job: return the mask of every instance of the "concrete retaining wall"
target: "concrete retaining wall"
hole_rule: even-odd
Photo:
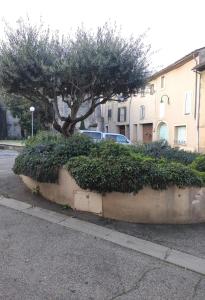
[[[179,223],[183,224],[190,223],[197,223],[205,221],[205,188],[190,188],[180,189],[174,186],[162,191],[156,191],[150,188],[145,188],[136,194],[118,193],[114,192],[103,195],[97,193],[84,190],[79,187],[71,176],[65,169],[61,169],[59,173],[59,184],[39,183],[21,174],[21,177],[24,182],[30,189],[34,189],[38,188],[42,196],[54,202],[61,204],[68,204],[74,209],[91,212],[105,217],[124,221],[140,223],[156,223],[160,224],[167,223],[174,224]]]

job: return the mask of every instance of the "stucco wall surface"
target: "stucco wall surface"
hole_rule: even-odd
[[[180,189],[174,186],[162,191],[156,191],[150,188],[145,188],[136,194],[120,193],[115,192],[102,195],[88,190],[84,190],[80,188],[72,177],[65,169],[61,169],[59,173],[59,184],[40,183],[35,181],[27,176],[21,175],[22,180],[31,190],[38,188],[42,196],[49,200],[60,204],[69,205],[74,209],[95,213],[104,217],[114,219],[137,223],[174,224],[199,223],[205,221],[205,188],[190,188]]]

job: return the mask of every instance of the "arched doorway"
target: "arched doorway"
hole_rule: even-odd
[[[162,122],[158,125],[158,136],[159,140],[166,140],[167,142],[168,138],[168,127],[166,123]]]

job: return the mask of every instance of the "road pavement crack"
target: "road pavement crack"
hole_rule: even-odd
[[[169,256],[172,250],[173,249],[168,248],[165,253],[164,258],[164,260],[167,260],[168,256]]]
[[[202,278],[200,278],[196,283],[194,286],[193,292],[192,299],[195,299],[197,292],[201,282]]]
[[[139,288],[140,285],[142,281],[146,278],[147,274],[155,270],[161,269],[158,267],[154,268],[152,268],[145,271],[144,271],[138,280],[132,287],[125,291],[123,291],[111,298],[110,300],[114,300],[122,296],[126,295]]]

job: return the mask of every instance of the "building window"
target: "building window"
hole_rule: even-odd
[[[175,144],[181,145],[185,145],[186,143],[186,126],[176,126],[175,129]]]
[[[145,97],[145,88],[142,88],[140,92],[141,96],[141,97]]]
[[[109,122],[112,118],[112,109],[108,109],[108,120]]]
[[[120,107],[122,108],[118,108],[118,122],[126,122],[126,107]]]
[[[165,86],[165,76],[161,76],[161,88],[163,89]]]
[[[154,93],[154,84],[151,84],[150,87],[150,95],[153,95]]]
[[[185,101],[184,110],[184,114],[191,114],[192,97],[192,93],[193,92],[189,91],[185,93]]]
[[[140,107],[140,120],[143,120],[145,117],[145,107],[146,106],[142,105]]]

